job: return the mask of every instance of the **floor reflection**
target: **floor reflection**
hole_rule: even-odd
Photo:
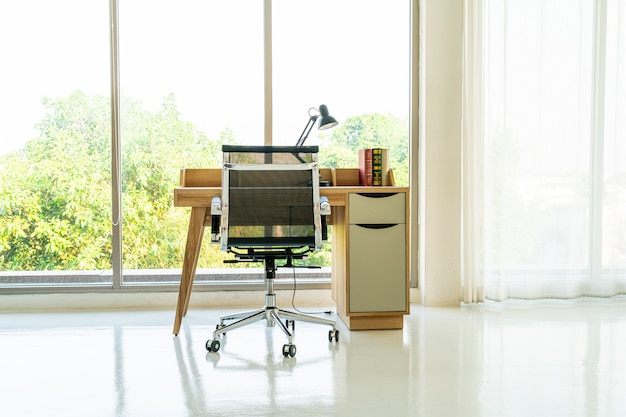
[[[228,334],[219,353],[206,352],[205,343],[224,310],[190,310],[179,337],[171,336],[172,311],[84,313],[0,314],[0,414],[10,416],[56,415],[63,416],[375,416],[532,416],[536,415],[621,417],[626,414],[626,354],[626,298],[600,301],[489,304],[459,308],[427,308],[413,305],[403,330],[349,331],[339,321],[340,343],[329,342],[326,327],[298,322],[295,338],[298,351],[294,358],[284,358],[281,351],[286,339],[279,329],[266,327],[263,321]]]

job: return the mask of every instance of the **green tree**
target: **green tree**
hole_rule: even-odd
[[[102,96],[90,97],[77,90],[64,99],[43,99],[47,114],[38,125],[38,137],[28,142],[22,150],[0,157],[0,270],[75,270],[110,269],[111,245],[111,188],[110,101]],[[180,268],[189,210],[172,208],[172,191],[178,182],[180,168],[216,166],[221,143],[197,131],[192,124],[180,118],[172,95],[165,99],[161,110],[155,113],[147,112],[139,101],[122,100],[122,160],[124,268]],[[215,255],[216,248],[206,244],[203,259],[210,263],[223,255]],[[232,132],[226,131],[221,139],[232,140]]]
[[[153,114],[144,110],[141,102],[126,100],[123,112],[122,127],[123,225],[123,260],[125,269],[154,269],[181,268],[188,221],[189,209],[173,209],[173,188],[178,185],[180,169],[218,167],[222,144],[235,142],[231,131],[226,129],[218,140],[211,140],[202,132],[198,131],[191,122],[183,120],[177,108],[174,96],[170,94],[164,101],[161,110]],[[200,267],[219,267],[227,256],[219,251],[219,247],[211,245],[202,245]]]
[[[64,99],[54,100],[47,98],[43,100],[48,113],[38,125],[39,137],[27,143],[23,150],[2,157],[0,176],[0,267],[10,270],[92,269],[108,267],[111,249],[110,227],[100,219],[107,218],[110,212],[110,168],[110,158],[105,150],[110,148],[106,138],[110,129],[110,120],[103,108],[107,108],[109,102],[101,97],[89,97],[79,91]]]

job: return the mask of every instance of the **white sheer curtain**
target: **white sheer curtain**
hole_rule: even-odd
[[[609,296],[626,293],[626,2],[616,0],[466,0],[466,33],[464,93],[464,217],[464,255],[463,288],[466,302],[481,301],[482,286],[486,298],[500,300],[508,298],[570,298],[582,296]]]

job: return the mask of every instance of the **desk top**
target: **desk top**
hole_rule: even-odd
[[[221,187],[176,187],[174,190],[174,207],[210,207],[213,196],[221,196]],[[401,192],[408,193],[408,187],[399,187],[395,186],[383,187],[349,186],[333,186],[329,187],[320,187],[320,195],[328,197],[331,206],[345,206],[346,196],[351,193],[397,193]]]
[[[185,169],[181,170],[180,186],[174,189],[174,207],[210,207],[213,196],[221,196],[221,180],[222,170],[218,168],[211,169]],[[387,186],[369,186],[347,185],[320,187],[320,195],[328,197],[331,206],[345,206],[347,195],[351,193],[408,193],[409,187]],[[335,184],[354,183],[356,174],[356,184],[358,184],[358,169],[341,169],[339,174],[336,170],[326,169],[319,169],[323,180],[330,180]]]

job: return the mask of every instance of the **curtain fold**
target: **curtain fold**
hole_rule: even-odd
[[[462,243],[462,272],[461,276],[462,290],[462,302],[467,303],[483,302],[485,298],[483,269],[484,263],[484,248],[482,215],[483,211],[483,188],[482,183],[483,175],[482,164],[483,142],[482,107],[483,97],[482,43],[483,7],[482,0],[466,0],[464,6],[464,28],[462,98]]]

